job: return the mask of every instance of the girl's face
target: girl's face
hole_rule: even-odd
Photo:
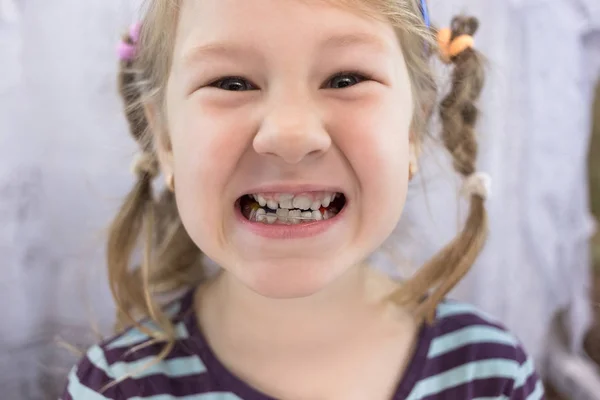
[[[392,26],[322,0],[196,0],[183,2],[166,96],[166,140],[159,141],[159,152],[166,173],[174,173],[178,208],[184,224],[195,244],[240,282],[263,296],[282,298],[301,297],[316,293],[375,251],[394,229],[400,217],[407,191],[410,123],[414,112],[411,88],[401,49]]]

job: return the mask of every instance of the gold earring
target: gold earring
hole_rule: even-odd
[[[416,141],[411,139],[409,146],[410,146],[409,151],[409,182],[413,180],[414,176],[418,173],[418,161],[419,147]],[[411,132],[411,137],[415,135]]]
[[[409,181],[412,181],[417,171],[417,169],[416,165],[412,162],[410,162],[409,165]]]
[[[174,174],[169,174],[167,178],[166,184],[168,189],[172,192],[176,191],[175,190],[175,181]]]

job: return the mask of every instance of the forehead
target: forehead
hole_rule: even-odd
[[[375,18],[376,13],[362,1],[356,0],[184,0],[181,7],[176,46],[176,55],[186,58],[197,50],[207,50],[213,53],[230,51],[235,47],[270,49],[276,50],[282,48],[299,50],[317,46],[324,49],[335,48],[346,48],[359,46],[370,47],[381,52],[397,50],[399,46],[393,27],[382,18]]]

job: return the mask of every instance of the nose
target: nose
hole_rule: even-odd
[[[323,125],[315,106],[308,99],[303,99],[299,96],[295,96],[295,99],[273,99],[266,111],[261,125],[254,139],[253,144],[254,149],[258,154],[275,156],[289,164],[297,164],[310,157],[317,157],[325,153],[331,147],[331,138]]]

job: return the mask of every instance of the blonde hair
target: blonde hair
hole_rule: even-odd
[[[146,156],[146,164],[153,167],[138,171],[138,180],[124,202],[110,229],[107,253],[110,286],[118,309],[118,329],[131,324],[141,329],[155,340],[167,342],[164,356],[175,342],[174,327],[156,300],[157,296],[199,284],[203,279],[202,254],[184,229],[178,214],[173,193],[165,189],[156,201],[153,196],[152,182],[156,174],[156,151],[144,112],[144,105],[151,104],[159,111],[158,124],[162,123],[160,113],[164,108],[166,82],[170,72],[172,52],[179,11],[178,0],[149,0],[142,27],[136,60],[122,62],[119,77],[119,84],[131,133]],[[416,305],[417,315],[432,320],[438,303],[468,271],[483,246],[487,233],[487,221],[483,198],[474,194],[470,200],[470,209],[464,228],[457,237],[428,262],[410,279],[401,286],[392,299],[400,303]],[[434,110],[437,89],[429,64],[431,52],[436,49],[435,30],[425,26],[417,0],[369,0],[366,8],[364,0],[337,0],[345,5],[356,7],[383,17],[395,27],[405,58],[416,104],[412,127],[419,136],[425,135],[429,118]],[[478,110],[475,104],[483,86],[483,70],[481,57],[475,49],[468,49],[453,58],[452,88],[439,106],[442,128],[441,139],[452,156],[455,170],[465,178],[475,172],[477,145],[475,132]],[[474,18],[456,17],[452,24],[452,37],[474,34],[478,26]],[[132,266],[132,259],[141,239],[144,257],[140,265]],[[141,316],[149,316],[160,330],[151,330],[138,323]],[[126,35],[124,40],[131,41]]]

